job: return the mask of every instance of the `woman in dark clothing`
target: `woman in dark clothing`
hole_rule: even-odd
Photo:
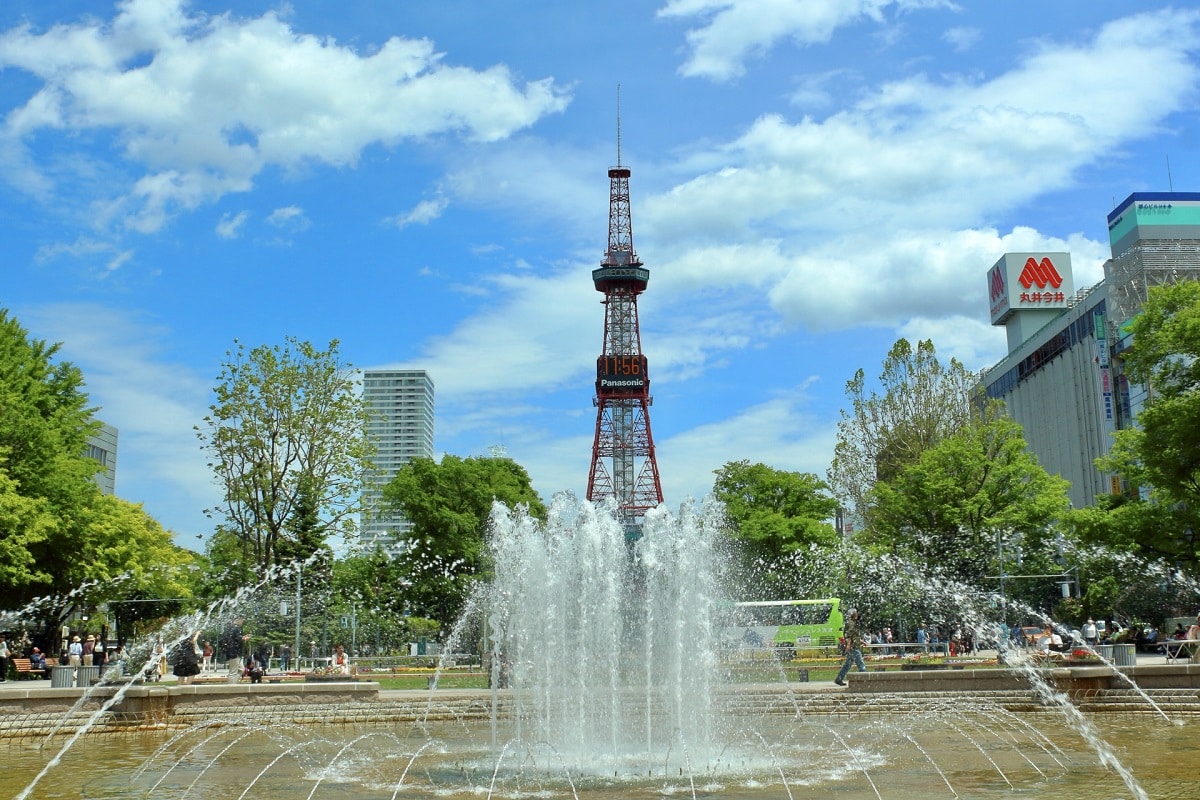
[[[192,678],[200,673],[199,656],[196,643],[200,632],[196,631],[191,638],[182,642],[178,645],[173,669],[173,673],[179,678],[179,684],[185,685],[190,683]]]

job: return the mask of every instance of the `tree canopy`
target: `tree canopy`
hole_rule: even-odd
[[[191,555],[171,542],[171,536],[138,505],[102,493],[93,480],[101,465],[84,455],[87,438],[98,426],[88,401],[81,372],[68,362],[54,362],[60,346],[31,339],[17,321],[0,309],[0,606],[13,609],[38,599],[32,614],[54,628],[74,606],[92,606],[136,591],[179,598],[188,594],[186,567],[192,563]]]
[[[1196,539],[1200,526],[1200,283],[1191,280],[1152,288],[1142,311],[1132,324],[1132,346],[1123,357],[1129,380],[1149,385],[1149,401],[1137,416],[1137,426],[1117,431],[1110,455],[1097,461],[1098,468],[1123,475],[1130,487],[1129,501],[1110,505],[1111,520],[1091,519],[1092,540],[1133,545],[1144,555],[1161,557],[1189,566],[1193,572],[1200,568],[1200,548]],[[1135,496],[1139,487],[1150,489],[1148,502]]]
[[[864,371],[860,368],[846,385],[846,393],[851,405],[850,410],[843,410],[828,479],[835,495],[864,518],[869,514],[872,490],[877,481],[891,479],[923,453],[946,437],[963,429],[970,423],[977,379],[955,358],[945,365],[938,359],[933,342],[920,340],[915,347],[903,337],[893,345],[886,358],[878,380],[880,391],[868,390]]]
[[[525,505],[533,516],[544,518],[546,511],[524,468],[509,458],[443,456],[440,463],[427,458],[415,458],[403,466],[394,479],[383,487],[382,496],[391,509],[405,516],[413,526],[397,559],[400,578],[405,585],[412,614],[437,620],[446,630],[457,619],[474,583],[489,574],[486,553],[486,533],[493,502],[498,501],[513,507]]]
[[[1019,531],[1032,549],[1050,535],[1051,526],[1069,509],[1066,480],[1047,473],[1028,450],[1019,424],[1002,413],[1001,405],[994,404],[985,418],[941,439],[900,469],[891,479],[878,481],[872,492],[867,538],[910,560],[939,567],[942,574],[981,586],[987,573],[996,569],[996,533]]]
[[[837,540],[837,533],[829,522],[837,511],[837,501],[829,494],[828,487],[818,476],[808,473],[781,471],[760,463],[751,464],[748,460],[727,463],[716,472],[713,495],[725,504],[727,517],[732,524],[731,536],[742,544],[748,557],[772,560],[814,544],[829,546]]]
[[[242,551],[242,559],[261,571],[287,561],[306,558],[331,534],[352,534],[360,507],[361,478],[374,452],[365,435],[366,412],[359,395],[353,367],[341,360],[336,339],[324,351],[288,336],[284,346],[261,346],[247,352],[241,342],[227,355],[213,405],[197,433],[211,459],[209,464],[224,491],[222,506],[208,511],[221,517],[220,528],[234,535]]]

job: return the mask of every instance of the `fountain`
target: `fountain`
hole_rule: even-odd
[[[927,797],[992,798],[1019,792],[1134,798],[1200,796],[1187,755],[1200,745],[1200,729],[1190,717],[1142,708],[1138,713],[1082,716],[1043,680],[1043,701],[966,694],[876,695],[830,691],[816,683],[730,684],[721,673],[713,619],[720,594],[713,568],[719,509],[687,503],[676,516],[660,509],[647,516],[643,537],[631,547],[611,511],[556,497],[545,524],[501,507],[492,516],[496,580],[473,598],[455,636],[478,638],[490,662],[493,688],[457,707],[443,706],[440,692],[423,693],[426,711],[417,722],[389,723],[384,713],[336,723],[333,714],[307,726],[277,719],[265,708],[149,730],[1,740],[7,783],[22,789],[17,797],[157,798],[250,797],[263,800],[352,796],[358,798],[554,797],[607,799],[635,795],[740,798],[844,797],[850,800],[908,800]],[[464,713],[471,703],[488,706],[491,715]],[[183,635],[189,625],[178,621],[171,629]]]

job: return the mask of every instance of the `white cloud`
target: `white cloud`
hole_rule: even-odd
[[[770,50],[783,39],[790,38],[803,45],[828,42],[838,28],[869,20],[878,24],[884,22],[884,12],[890,9],[898,13],[932,7],[950,7],[951,3],[934,0],[670,0],[658,13],[659,17],[700,18],[705,22],[702,27],[689,30],[686,37],[691,53],[679,72],[686,76],[699,76],[719,80],[733,79],[744,73],[746,60]]]
[[[82,263],[96,280],[106,280],[116,273],[135,256],[135,251],[129,248],[121,249],[118,242],[95,239],[90,237],[81,237],[71,243],[56,243],[39,247],[35,254],[35,260],[40,264],[47,264],[63,258],[68,258]]]
[[[487,208],[522,222],[533,218],[543,224],[565,225],[569,230],[594,231],[591,237],[597,240],[596,257],[598,262],[604,249],[607,219],[607,195],[603,189],[606,173],[595,165],[608,163],[613,153],[596,150],[583,151],[566,144],[521,135],[481,153],[478,148],[470,148],[455,160],[444,182],[446,190],[452,193],[456,202]]]
[[[1003,354],[1004,331],[988,326],[984,275],[1004,251],[1069,250],[1074,254],[1078,289],[1098,280],[1107,245],[1078,232],[1062,238],[1023,226],[1001,231],[986,222],[1070,182],[1073,171],[1104,157],[1186,102],[1196,83],[1194,71],[1179,54],[1194,46],[1196,15],[1167,13],[1103,28],[1087,46],[1043,47],[1007,74],[976,82],[915,79],[889,84],[850,109],[822,121],[764,116],[735,140],[686,156],[688,165],[725,162],[635,205],[639,250],[664,256],[650,258],[652,290],[642,298],[643,335],[652,341],[658,387],[697,378],[738,352],[765,345],[790,327],[817,333],[868,328],[934,341],[975,368],[993,363]],[[417,363],[437,375],[439,400],[473,407],[472,398],[561,390],[584,379],[597,352],[603,312],[580,313],[598,299],[586,276],[595,261],[554,268],[492,270],[489,278],[462,287],[488,299],[478,314],[426,343]],[[503,204],[516,216],[565,214],[582,230],[590,219],[597,258],[603,245],[604,194],[579,166],[579,153],[538,154],[537,144],[519,139],[459,168],[445,181],[458,202]],[[1112,52],[1156,66],[1169,80],[1146,93],[1113,75]],[[463,430],[496,424],[496,413],[458,416]],[[546,176],[539,181],[513,181],[513,174]],[[1085,79],[1063,78],[1081,71],[1100,75]],[[1121,42],[1141,42],[1126,52]]]
[[[551,389],[575,382],[595,358],[596,333],[603,323],[603,311],[589,277],[589,270],[581,268],[552,275],[498,274],[478,283],[475,288],[490,299],[481,313],[462,322],[449,334],[429,339],[423,346],[419,366],[436,375],[438,397],[455,398],[498,391],[528,391],[540,388]],[[578,373],[563,370],[563,365],[578,365]],[[595,307],[594,317],[579,311]]]
[[[449,65],[428,40],[393,37],[367,55],[327,38],[297,33],[274,11],[257,18],[189,14],[183,0],[124,0],[111,22],[90,18],[74,24],[59,24],[40,34],[25,24],[0,33],[0,67],[26,71],[42,81],[41,89],[7,116],[2,134],[11,143],[47,132],[114,131],[129,162],[146,170],[122,196],[105,204],[133,230],[148,232],[160,229],[173,214],[250,187],[256,175],[269,164],[290,168],[313,162],[351,166],[367,146],[456,132],[479,143],[500,140],[567,106],[568,95],[550,79],[519,83],[503,64],[478,71]],[[20,153],[6,152],[6,162],[30,161]],[[20,186],[38,185],[27,174]]]
[[[442,195],[432,200],[423,200],[407,213],[389,218],[389,222],[399,228],[412,224],[426,224],[438,218],[449,205],[449,200]]]
[[[801,75],[796,78],[797,86],[789,96],[790,104],[799,108],[810,109],[827,107],[834,103],[835,97],[833,92],[828,86],[834,81],[846,75],[846,70],[833,70],[818,74]]]
[[[982,32],[980,29],[971,27],[953,27],[945,31],[942,36],[943,40],[950,44],[957,51],[962,52],[970,49],[979,41],[982,36]]]
[[[58,243],[40,246],[35,256],[38,263],[45,263],[62,256],[67,256],[75,258],[82,258],[97,254],[111,252],[114,248],[111,243],[88,237],[82,237],[71,243]]]
[[[692,157],[693,163],[722,162],[722,168],[704,171],[643,203],[639,224],[652,235],[651,252],[677,253],[656,281],[721,299],[725,305],[749,305],[764,292],[784,320],[818,329],[875,325],[900,326],[915,318],[983,317],[982,274],[1005,251],[1045,248],[1079,250],[1080,287],[1099,279],[1106,244],[1076,233],[1064,239],[1021,227],[1004,234],[985,224],[1020,204],[1071,184],[1074,174],[1155,130],[1166,116],[1188,105],[1200,84],[1200,75],[1187,55],[1200,47],[1200,12],[1166,11],[1119,20],[1101,28],[1090,43],[1053,46],[1045,43],[1011,71],[988,80],[935,81],[921,76],[887,84],[855,105],[824,120],[805,118],[794,123],[774,114],[761,117],[733,142],[711,146],[712,157]],[[1127,79],[1128,74],[1155,74],[1152,87]]]
[[[744,409],[727,419],[699,426],[676,436],[657,440],[657,457],[668,503],[682,502],[686,497],[701,498],[710,492],[715,478],[713,472],[728,462],[746,459],[754,463],[764,463],[781,470],[812,473],[823,479],[832,455],[836,434],[836,423],[818,421],[809,408],[809,385],[805,384],[786,391],[775,397]]]
[[[307,229],[310,224],[302,209],[296,206],[275,208],[267,218],[267,222],[275,227],[295,232]]]
[[[134,251],[130,250],[126,250],[119,253],[107,262],[106,267],[106,272],[111,273],[118,270],[133,257]]]
[[[992,366],[1005,357],[1007,353],[1005,329],[1001,326],[992,326],[986,321],[975,317],[947,316],[935,318],[914,318],[899,327],[896,336],[910,341],[931,340],[935,345],[939,359],[944,362],[951,358],[958,359],[969,371],[976,372]]]
[[[221,238],[228,239],[237,238],[240,234],[240,230],[249,217],[249,212],[244,210],[234,215],[227,212],[223,214],[215,229],[217,235]]]

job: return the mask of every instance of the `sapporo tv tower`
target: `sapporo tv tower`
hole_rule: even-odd
[[[610,195],[608,246],[600,267],[591,273],[596,290],[604,294],[605,313],[602,354],[597,360],[596,394],[593,401],[598,411],[586,499],[597,503],[613,498],[624,523],[627,539],[639,539],[644,512],[661,504],[663,499],[648,411],[652,401],[646,358],[642,352],[637,306],[638,295],[647,289],[649,272],[638,259],[633,247],[629,187],[630,169],[621,166],[620,141],[620,122],[618,113],[617,166],[609,169]]]

